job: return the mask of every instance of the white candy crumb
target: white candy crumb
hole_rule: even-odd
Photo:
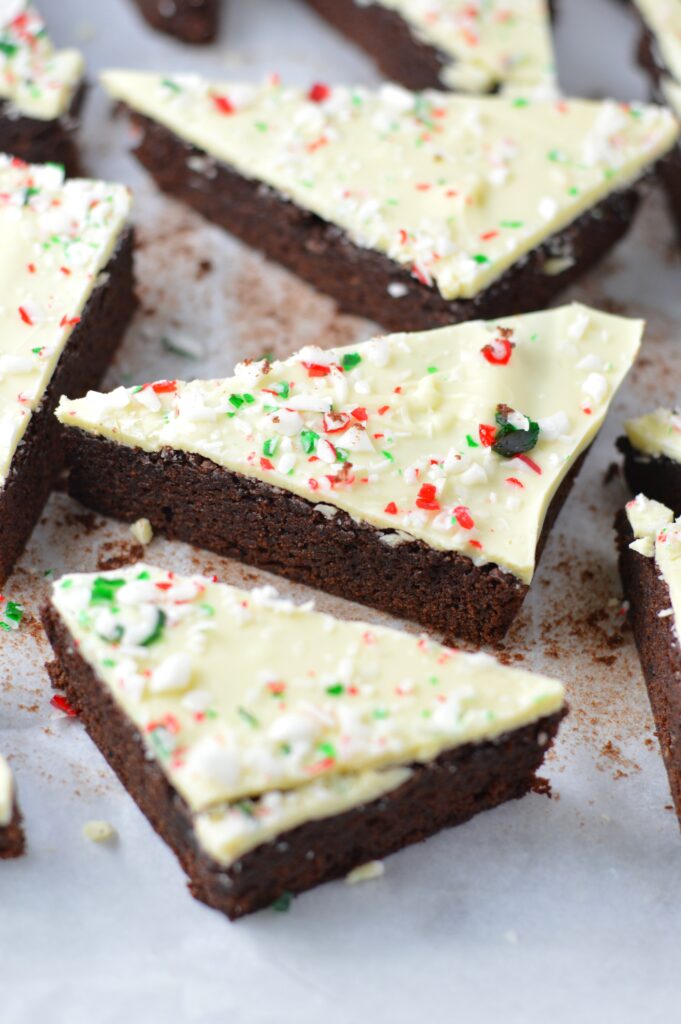
[[[153,537],[153,529],[148,519],[144,518],[140,518],[131,525],[130,531],[134,539],[143,546],[149,544]]]
[[[116,838],[117,834],[115,829],[109,822],[102,820],[94,820],[86,823],[83,828],[83,833],[86,838],[95,843],[103,843],[110,842]]]
[[[375,879],[381,877],[385,872],[385,867],[383,861],[371,861],[354,869],[346,876],[345,882],[351,885]]]

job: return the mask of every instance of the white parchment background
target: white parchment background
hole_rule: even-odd
[[[235,925],[189,898],[177,862],[127,796],[79,725],[53,711],[43,662],[48,652],[36,621],[46,570],[93,569],[106,558],[129,553],[129,533],[119,525],[89,518],[63,494],[55,494],[5,594],[23,603],[29,615],[18,634],[2,636],[0,654],[0,748],[10,755],[17,774],[30,847],[27,858],[0,866],[0,1021],[4,1024],[299,1022],[493,1022],[665,1022],[679,1018],[681,846],[633,643],[621,616],[611,522],[626,493],[620,480],[603,483],[623,414],[677,399],[681,367],[681,263],[663,202],[654,194],[630,237],[573,297],[649,319],[645,350],[557,524],[530,597],[506,645],[507,656],[566,679],[573,711],[546,769],[554,799],[534,794],[389,859],[384,879],[360,886],[328,885],[295,901],[288,914],[266,911]],[[367,337],[371,325],[335,314],[333,304],[155,191],[127,153],[128,127],[109,118],[106,100],[93,89],[83,135],[88,171],[133,185],[141,245],[137,262],[142,304],[107,383],[226,374],[243,355],[285,354],[313,339],[328,345]],[[219,45],[189,50],[145,30],[128,0],[41,0],[57,41],[83,46],[93,82],[98,69],[116,65],[195,71],[252,80],[275,68],[290,80],[378,81],[371,63],[294,0],[232,0]],[[562,0],[558,42],[561,77],[567,93],[645,97],[645,83],[633,66],[634,24],[615,0]],[[216,572],[224,580],[251,584],[267,577],[217,557],[155,539],[148,556],[168,568]],[[97,847],[82,836],[83,824],[93,818],[111,820],[120,838],[112,847]],[[318,605],[344,616],[386,621],[357,606],[318,595]],[[167,352],[162,337],[193,352],[194,360]],[[304,587],[285,587],[298,598],[311,596]]]

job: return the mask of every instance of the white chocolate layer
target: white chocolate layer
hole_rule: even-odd
[[[14,802],[14,785],[12,773],[8,763],[1,755],[0,757],[0,827],[5,827],[9,825],[12,819]]]
[[[653,412],[625,422],[625,432],[633,447],[639,451],[655,457],[664,456],[681,463],[681,416],[678,412],[663,408],[659,408]]]
[[[31,0],[0,0],[0,100],[9,100],[14,110],[23,116],[46,121],[56,119],[67,112],[84,75],[84,59],[78,50],[55,50],[46,30],[45,23]]]

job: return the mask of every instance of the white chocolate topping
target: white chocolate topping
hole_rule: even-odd
[[[673,512],[665,506],[640,494],[626,505],[627,515],[635,537],[631,547],[640,554],[654,558],[661,575],[669,590],[675,626],[681,621],[681,516],[675,520]]]
[[[582,100],[535,101],[522,97],[465,97],[436,92],[413,93],[389,83],[376,90],[316,85],[308,93],[273,82],[260,86],[207,81],[192,75],[171,77],[143,72],[110,71],[102,79],[111,96],[249,178],[263,182],[300,207],[343,229],[354,244],[385,254],[424,285],[436,287],[444,299],[469,298],[481,292],[521,258],[612,193],[631,184],[676,142],[679,127],[669,110],[657,107]],[[202,186],[198,168],[196,187],[214,187],[206,178]]]
[[[14,110],[25,116],[40,120],[54,120],[68,111],[73,97],[83,78],[85,61],[78,50],[56,50],[47,34],[45,23],[31,0],[0,0],[0,100],[9,100]]]
[[[198,817],[197,836],[211,851],[225,861],[302,821],[334,814],[392,790],[408,778],[413,762],[427,762],[464,743],[488,741],[561,710],[564,688],[556,681],[515,668],[504,668],[487,655],[457,652],[430,641],[361,622],[343,622],[279,598],[271,588],[244,591],[200,577],[182,577],[140,563],[114,572],[67,575],[53,585],[52,602],[84,658],[139,732],[147,750]]]
[[[108,261],[125,226],[131,203],[127,188],[95,180],[73,179],[64,182],[62,170],[55,165],[30,166],[0,153],[0,379],[0,488],[4,484],[13,458],[33,412],[38,408],[60,357],[98,281],[98,275]]]
[[[379,337],[350,348],[326,350],[309,346],[284,362],[239,364],[232,379],[208,381],[164,382],[102,394],[93,392],[78,400],[63,398],[56,413],[63,424],[151,452],[169,448],[200,454],[217,464],[293,492],[334,513],[337,508],[386,531],[385,543],[417,538],[438,549],[458,551],[481,563],[496,563],[529,584],[534,571],[536,547],[550,501],[576,459],[596,436],[612,399],[636,356],[643,324],[576,305],[487,323],[481,321],[420,333]],[[531,438],[515,458],[504,455],[503,431]],[[499,406],[507,406],[508,427],[498,424]]]
[[[422,42],[438,49],[452,60],[443,67],[441,78],[443,84],[461,92],[485,92],[497,89],[545,89],[554,86],[555,71],[551,40],[547,0],[420,0],[355,0],[362,7],[375,3],[396,12],[406,21],[415,37]]]
[[[663,408],[659,408],[653,412],[625,422],[625,432],[633,447],[638,451],[655,457],[664,456],[681,463],[681,416],[678,412]]]

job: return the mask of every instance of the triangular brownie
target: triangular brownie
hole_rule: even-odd
[[[385,76],[412,89],[445,88],[468,93],[488,93],[518,88],[534,92],[555,90],[555,71],[550,30],[550,3],[545,0],[505,0],[498,2],[483,0],[384,0],[307,0],[308,4],[344,34],[368,51],[376,60]]]
[[[628,229],[636,204],[636,181],[675,144],[679,128],[670,112],[660,108],[581,100],[540,102],[521,97],[471,98],[433,92],[414,94],[390,83],[375,91],[317,84],[306,92],[271,81],[261,86],[206,81],[199,78],[112,70],[102,80],[113,98],[126,104],[143,133],[136,154],[160,186],[335,297],[342,307],[396,330],[416,329],[543,308],[554,294],[596,261]]]
[[[127,519],[148,518],[156,529],[418,621],[432,629],[478,641],[499,641],[518,609],[534,573],[538,552],[586,451],[599,430],[610,403],[637,354],[643,324],[576,305],[488,323],[478,322],[417,334],[380,337],[352,347],[327,351],[309,346],[284,362],[242,362],[231,379],[208,381],[164,381],[60,402],[57,415],[68,431],[71,454],[71,494],[100,511]]]
[[[102,574],[72,574],[55,583],[43,618],[56,658],[50,674],[153,825],[180,857],[196,896],[236,918],[268,904],[283,894],[307,889],[527,791],[565,711],[563,686],[552,679],[500,665],[487,655],[459,653],[423,638],[361,622],[345,622],[281,598],[270,587],[245,591],[201,577],[186,577],[141,564]]]
[[[55,162],[65,165],[69,173],[76,173],[77,159],[73,137],[84,94],[84,61],[80,52],[74,49],[56,50],[49,37],[45,23],[32,0],[5,0],[0,6],[0,150],[34,163]]]
[[[65,183],[62,170],[55,165],[34,166],[0,154],[0,347],[0,583],[5,580],[29,536],[63,462],[63,452],[53,414],[59,395],[72,388],[80,394],[98,383],[122,335],[134,308],[132,272],[132,233],[127,220],[132,200],[126,187],[95,180],[69,179]]]

